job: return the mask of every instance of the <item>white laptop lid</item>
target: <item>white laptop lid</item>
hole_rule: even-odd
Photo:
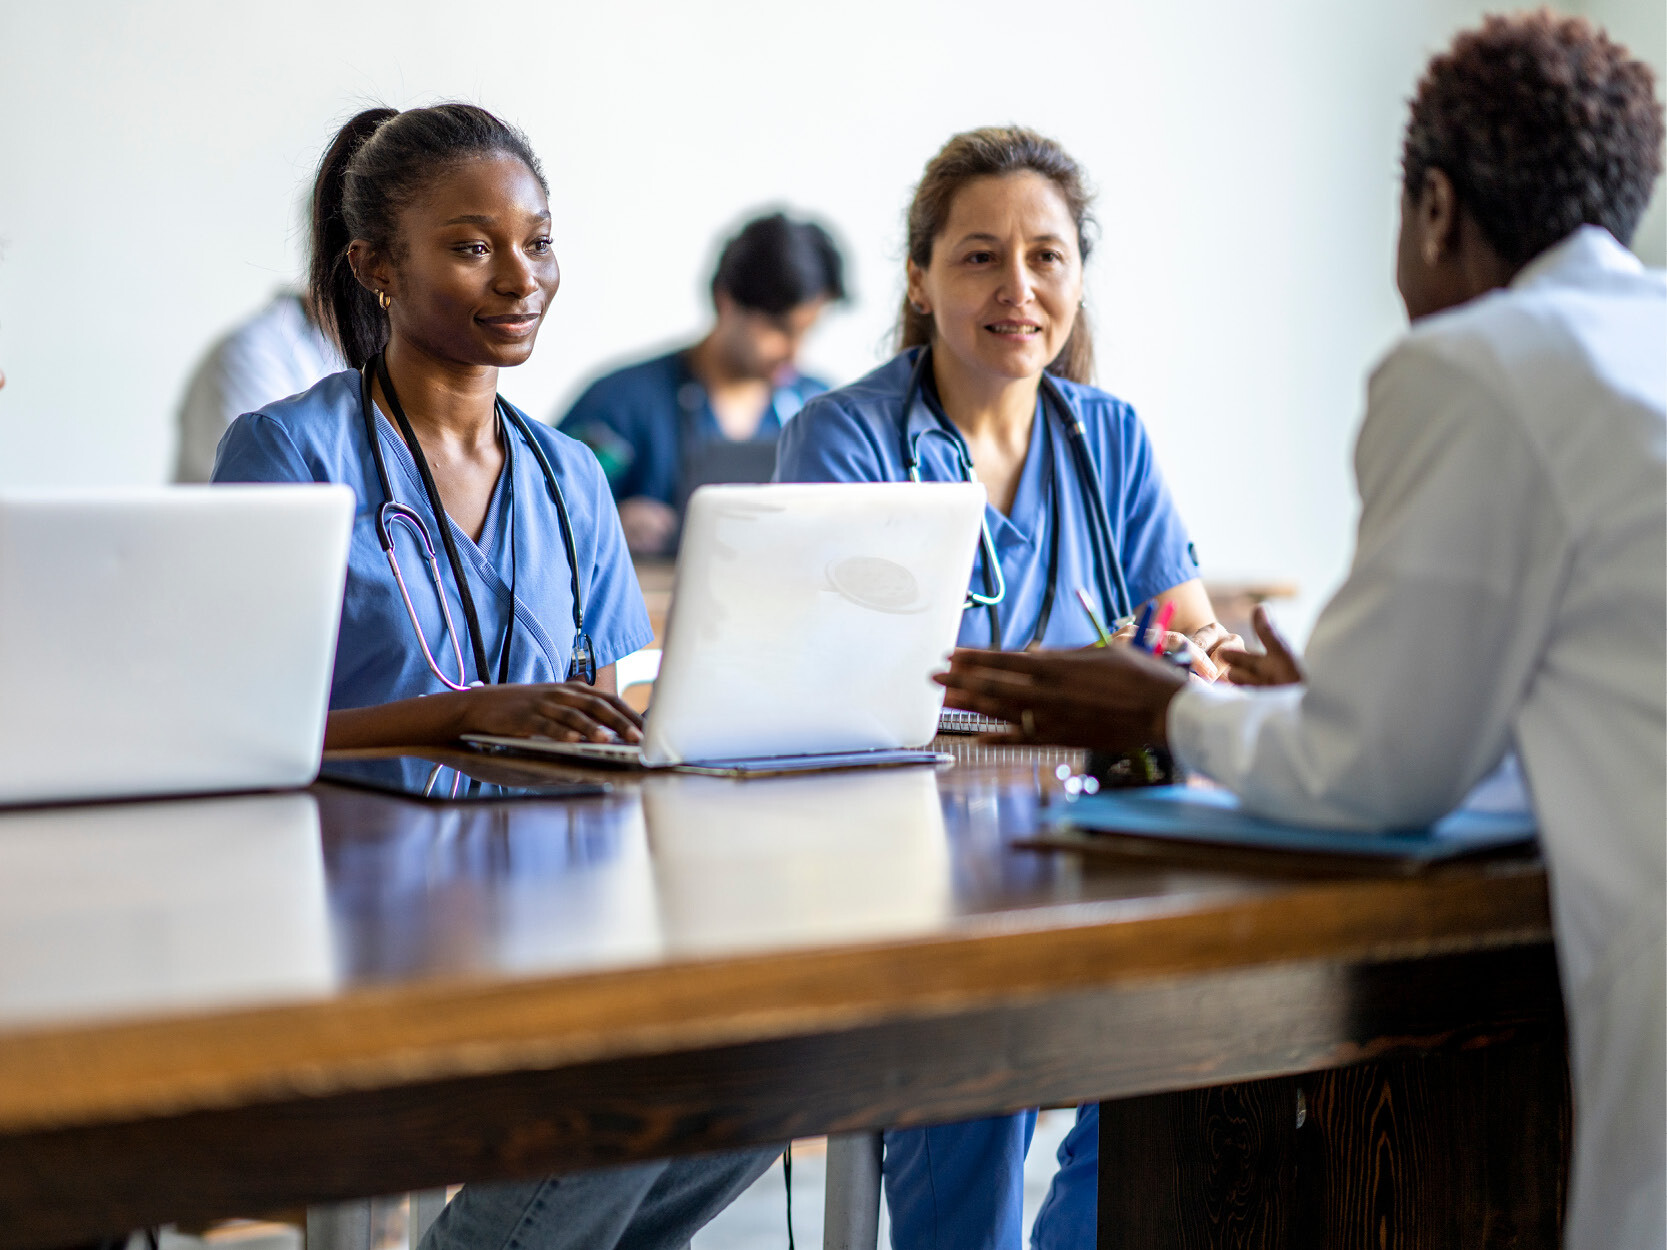
[[[944,691],[930,680],[956,641],[986,498],[984,487],[973,483],[708,486],[693,495],[684,526],[663,660],[647,722],[643,758],[648,764],[922,746],[933,738]]]
[[[0,802],[14,803],[295,786],[311,782],[319,762],[355,496],[345,486],[274,485],[23,492],[0,494],[0,786]]]

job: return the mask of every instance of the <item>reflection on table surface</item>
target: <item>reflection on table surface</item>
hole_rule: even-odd
[[[377,982],[511,979],[781,950],[901,940],[1007,923],[1011,913],[1089,902],[1122,908],[1174,908],[1213,894],[1273,888],[1230,876],[1136,868],[1086,870],[1074,856],[1015,849],[1013,840],[1035,831],[1040,803],[1058,800],[1057,753],[988,750],[965,743],[958,766],[848,772],[748,781],[673,775],[597,774],[529,761],[472,761],[470,769],[512,786],[603,775],[616,787],[607,797],[441,806],[325,784],[306,794],[82,807],[0,815],[0,1032],[36,1020],[94,1014],[167,1013],[194,1005],[284,1001]]]
[[[934,772],[924,767],[771,779],[741,783],[706,777],[668,775],[647,779],[641,791],[659,907],[669,949],[681,953],[721,952],[789,942],[796,944],[895,937],[934,930],[952,914],[948,840]],[[737,821],[735,787],[746,785],[747,820]]]
[[[307,793],[25,810],[0,815],[0,1028],[34,1021],[137,1011],[152,1012],[322,995],[336,985],[317,803]]]

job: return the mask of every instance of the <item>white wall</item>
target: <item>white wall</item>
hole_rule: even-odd
[[[1347,457],[1365,370],[1402,324],[1390,277],[1399,135],[1405,99],[1424,59],[1483,9],[1471,0],[1065,1],[1019,9],[985,0],[846,0],[841,5],[523,2],[466,5],[400,0],[294,0],[280,7],[163,0],[145,4],[0,1],[0,362],[11,381],[0,397],[0,484],[163,481],[171,462],[173,409],[194,360],[209,341],[301,269],[300,203],[325,140],[358,106],[472,98],[525,127],[550,173],[564,283],[532,362],[501,382],[508,397],[546,416],[605,364],[698,332],[715,236],[758,205],[781,203],[822,215],[850,249],[857,300],[812,342],[810,363],[840,380],[882,359],[899,287],[902,209],[923,161],[955,129],[1016,120],[1060,137],[1099,185],[1103,240],[1089,277],[1105,386],[1133,401],[1148,421],[1209,573],[1293,575],[1311,592],[1289,615],[1300,628],[1347,558],[1353,510]],[[1592,0],[1592,7],[1660,67],[1664,43],[1660,0]],[[1663,225],[1658,203],[1644,252],[1661,263]]]

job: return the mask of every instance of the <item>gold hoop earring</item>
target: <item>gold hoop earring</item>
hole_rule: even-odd
[[[386,291],[378,290],[376,293],[376,298],[379,305],[382,310],[387,311],[391,306],[392,300]]]

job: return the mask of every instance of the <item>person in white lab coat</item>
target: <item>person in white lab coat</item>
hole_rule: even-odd
[[[1182,671],[1122,647],[1086,653],[957,652],[944,680],[952,702],[1026,726],[1025,738],[1112,750],[1165,743],[1184,766],[1234,789],[1250,809],[1277,819],[1367,829],[1423,826],[1451,808],[1514,748],[1530,786],[1547,860],[1571,1045],[1576,1121],[1566,1244],[1572,1250],[1661,1248],[1667,1235],[1667,993],[1667,279],[1625,251],[1662,166],[1663,121],[1650,70],[1588,23],[1542,12],[1487,21],[1432,61],[1413,99],[1405,140],[1397,283],[1414,325],[1373,373],[1354,461],[1362,505],[1351,571],[1320,617],[1301,663],[1262,625],[1268,654],[1231,663],[1242,690],[1191,684]]]
[[[339,351],[318,326],[299,293],[281,290],[259,313],[233,329],[209,350],[190,381],[179,413],[175,481],[184,483],[209,482],[219,441],[236,417],[306,390],[320,380],[347,367]]]

